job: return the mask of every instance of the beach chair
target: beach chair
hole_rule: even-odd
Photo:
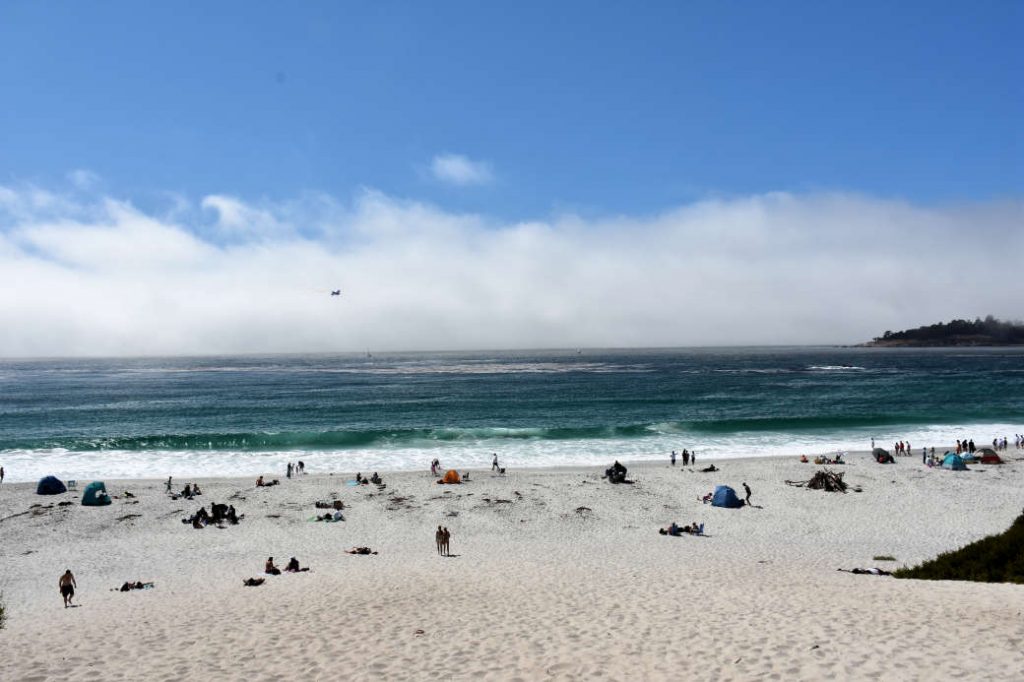
[[[66,482],[66,486],[69,491],[72,491],[77,490],[77,480],[73,479],[71,479]]]

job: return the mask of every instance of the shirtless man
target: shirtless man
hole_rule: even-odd
[[[435,534],[435,538],[437,551],[439,555],[443,555],[443,546],[444,534],[441,526],[439,525]]]
[[[59,579],[59,589],[64,601],[65,608],[72,606],[71,602],[74,595],[75,589],[77,587],[75,579],[69,568]]]
[[[444,556],[450,556],[450,548],[449,544],[451,535],[449,530],[445,527],[442,531],[442,548]]]

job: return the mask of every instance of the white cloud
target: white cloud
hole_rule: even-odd
[[[347,206],[325,196],[307,196],[285,203],[253,206],[239,199],[210,195],[201,204],[216,213],[218,229],[211,234],[203,210],[182,211],[172,218],[148,214],[104,196],[84,204],[34,188],[0,188],[0,355],[147,354],[600,346],[658,346],[861,342],[883,331],[965,316],[1019,317],[1024,284],[998,257],[1024,249],[1024,203],[1009,202],[935,208],[850,195],[767,195],[695,203],[655,216],[586,220],[575,216],[508,224],[367,191]]]
[[[444,154],[435,156],[431,165],[431,171],[434,177],[439,181],[459,186],[480,185],[490,184],[493,180],[493,174],[489,164],[481,161],[474,161],[464,156],[456,154]]]

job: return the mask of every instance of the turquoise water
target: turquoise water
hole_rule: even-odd
[[[872,436],[881,444],[908,438],[914,446],[942,445],[967,436],[982,442],[1024,431],[1024,349],[741,348],[661,350],[287,356],[147,359],[0,361],[0,460],[12,480],[31,480],[49,472],[68,478],[281,473],[287,461],[304,460],[309,471],[425,468],[434,456],[450,467],[488,466],[493,451],[509,466],[552,466],[667,456],[670,449],[695,448],[702,459],[757,455],[787,455],[869,447]]]

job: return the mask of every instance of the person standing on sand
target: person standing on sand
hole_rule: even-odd
[[[443,531],[441,526],[439,525],[435,534],[435,539],[437,551],[438,555],[442,555],[443,549],[443,540],[444,536]]]
[[[689,465],[690,461],[690,454],[689,452],[685,447],[682,454],[683,461],[683,465],[685,466]]]
[[[751,496],[752,492],[749,486],[743,481],[743,487],[745,491],[745,496],[746,494],[745,501],[747,506],[751,506]]]
[[[59,589],[64,601],[65,609],[72,605],[71,602],[74,595],[75,589],[77,587],[75,579],[70,569],[67,569],[65,573],[59,578]]]
[[[676,451],[672,450],[670,455],[670,459],[671,465],[673,468],[676,464]]]
[[[5,473],[3,468],[4,467],[0,466],[0,484],[2,484],[4,477]]]
[[[289,480],[292,476],[293,472],[293,466],[291,462],[287,462],[286,474],[286,476]]]
[[[875,439],[873,436],[871,439],[871,446],[872,452],[875,448]]]
[[[697,465],[696,464],[696,454],[693,450],[690,454],[690,464],[693,466]]]
[[[443,556],[450,556],[450,540],[451,534],[449,530],[445,527],[442,531],[442,540]]]

